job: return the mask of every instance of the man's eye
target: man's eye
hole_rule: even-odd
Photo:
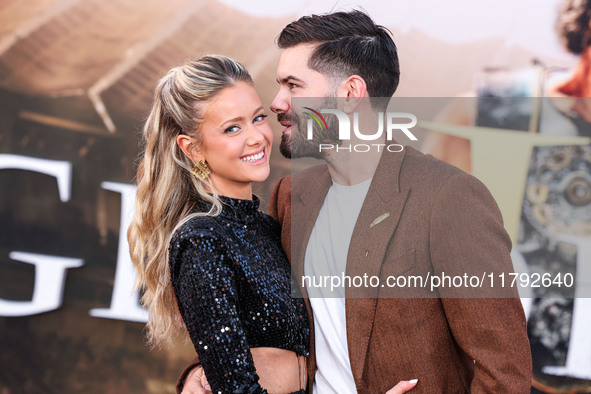
[[[299,87],[300,86],[294,83],[288,83],[289,88],[291,89]]]
[[[233,133],[237,132],[240,128],[237,126],[232,126],[228,128],[223,132],[228,133]]]

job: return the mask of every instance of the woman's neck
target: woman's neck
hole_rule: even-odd
[[[238,185],[234,184],[229,185],[221,182],[216,182],[216,179],[211,179],[212,186],[216,190],[218,195],[236,199],[248,200],[252,200],[252,183],[246,183]],[[213,191],[209,190],[207,191],[210,193]]]

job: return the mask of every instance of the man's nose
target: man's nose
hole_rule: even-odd
[[[276,113],[285,113],[289,111],[289,98],[287,94],[282,90],[284,89],[280,89],[275,97],[272,102],[270,107],[273,112]]]

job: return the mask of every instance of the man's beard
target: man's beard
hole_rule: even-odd
[[[279,148],[281,154],[286,158],[291,159],[291,130],[290,134],[282,133]],[[289,121],[291,117],[290,113],[278,113],[277,118],[278,122]]]
[[[327,130],[321,131],[315,131],[311,140],[307,140],[306,120],[299,115],[290,111],[289,114],[282,113],[278,115],[278,121],[291,120],[292,127],[289,135],[285,133],[282,136],[279,149],[282,155],[287,158],[298,158],[311,157],[320,159],[324,159],[324,154],[319,150],[320,144],[326,144],[339,145],[341,142],[338,137],[338,120],[333,116],[326,118],[327,126]],[[318,109],[329,108],[336,108],[336,97],[326,97],[317,107]]]
[[[291,159],[291,136],[285,133],[283,134],[282,134],[280,143],[279,148],[281,154],[286,158]]]

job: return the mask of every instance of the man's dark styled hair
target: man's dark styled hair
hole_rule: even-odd
[[[286,26],[277,38],[277,45],[283,49],[307,43],[319,43],[308,62],[308,67],[325,75],[345,78],[351,75],[359,75],[365,80],[369,97],[391,97],[398,86],[400,72],[396,46],[388,29],[375,23],[365,12],[355,10],[348,12],[337,12],[328,14],[304,16]]]
[[[562,3],[556,23],[556,29],[566,48],[573,54],[581,54],[591,43],[591,31],[589,24],[591,17],[591,0],[566,0]]]

